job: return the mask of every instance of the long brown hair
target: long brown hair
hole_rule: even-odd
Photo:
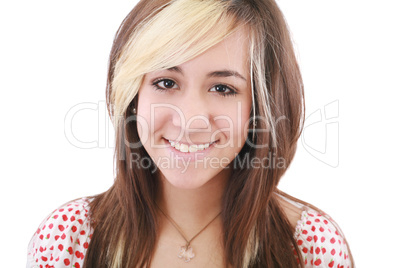
[[[226,23],[226,32],[197,51],[199,54],[218,42],[241,25],[246,25],[250,30],[250,60],[253,94],[253,110],[250,116],[255,122],[245,145],[232,163],[234,172],[227,185],[222,198],[222,211],[225,257],[226,263],[234,267],[304,267],[303,263],[298,264],[292,248],[296,249],[297,256],[302,260],[302,255],[293,237],[294,230],[279,202],[278,194],[312,208],[323,214],[324,212],[310,204],[281,192],[277,187],[280,179],[293,159],[304,120],[304,97],[302,80],[285,20],[274,0],[220,0],[198,1],[141,0],[124,20],[116,35],[110,56],[106,95],[110,118],[114,118],[116,139],[115,156],[116,171],[114,184],[109,190],[94,197],[90,205],[91,224],[94,230],[85,260],[84,267],[149,267],[156,246],[158,224],[157,209],[154,204],[159,185],[155,175],[151,171],[155,166],[145,169],[130,164],[130,155],[135,153],[144,158],[150,158],[143,146],[131,146],[140,143],[132,107],[136,107],[138,86],[143,74],[152,70],[144,66],[147,59],[136,46],[141,40],[141,36],[156,21],[156,17],[174,4],[181,3],[199,5],[203,2],[214,2],[221,10],[215,27]],[[236,163],[246,163],[247,159],[256,158],[262,159],[268,155],[284,160],[285,165],[280,167],[262,168],[236,167]],[[157,58],[165,68],[178,61],[188,60],[198,54],[187,54],[178,48],[172,55],[183,53],[182,57],[172,61]],[[136,62],[134,70],[127,71],[127,64],[136,52],[138,57],[131,60]],[[265,129],[269,131],[261,132],[253,129]],[[156,53],[150,48],[148,54]],[[139,59],[142,55],[144,62]],[[350,258],[353,264],[352,254]]]

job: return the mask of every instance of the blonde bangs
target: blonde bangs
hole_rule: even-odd
[[[111,101],[113,105],[115,126],[119,125],[118,120],[123,118],[125,111],[138,92],[145,74],[153,71],[170,68],[181,64],[199,55],[211,47],[222,41],[226,37],[235,31],[237,27],[236,18],[227,12],[227,2],[208,0],[204,1],[194,0],[176,0],[163,7],[147,19],[131,36],[116,64],[112,86]]]

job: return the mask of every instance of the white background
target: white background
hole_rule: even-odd
[[[317,1],[279,1],[291,29],[304,78],[307,112],[310,121],[293,163],[280,184],[281,189],[326,211],[338,222],[349,242],[358,267],[395,267],[402,249],[400,242],[402,237],[399,225],[402,219],[398,205],[402,205],[400,192],[401,110],[400,106],[402,47],[400,36],[402,21],[398,1]],[[105,112],[105,89],[107,62],[115,31],[136,1],[22,1],[2,1],[0,5],[1,40],[0,45],[1,106],[1,178],[0,185],[1,213],[1,241],[0,245],[1,267],[24,267],[27,244],[39,224],[53,209],[74,198],[96,194],[106,190],[113,183],[113,130]],[[73,119],[72,131],[77,139],[88,142],[98,140],[98,147],[91,149],[78,148],[69,142],[65,133],[65,119],[70,109],[83,102],[100,108],[77,113]],[[327,120],[326,113],[335,117]]]

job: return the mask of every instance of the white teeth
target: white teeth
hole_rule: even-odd
[[[189,150],[188,145],[184,144],[181,144],[180,147],[179,151],[180,150],[182,152],[188,152],[188,148]]]
[[[197,145],[190,145],[189,150],[189,152],[196,152],[198,150]]]
[[[190,146],[186,144],[181,144],[178,142],[171,141],[169,140],[170,145],[179,151],[187,153],[188,152],[193,152],[200,151],[204,150],[210,146],[210,143],[201,144],[195,145],[197,144],[190,145]]]

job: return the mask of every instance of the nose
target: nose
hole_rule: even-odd
[[[206,129],[210,129],[211,125],[212,114],[211,108],[208,104],[207,98],[198,92],[202,91],[197,89],[198,90],[189,90],[185,93],[179,99],[177,103],[178,111],[180,111],[173,116],[173,125],[182,129],[187,132],[197,132],[197,130],[203,130],[204,133]]]

